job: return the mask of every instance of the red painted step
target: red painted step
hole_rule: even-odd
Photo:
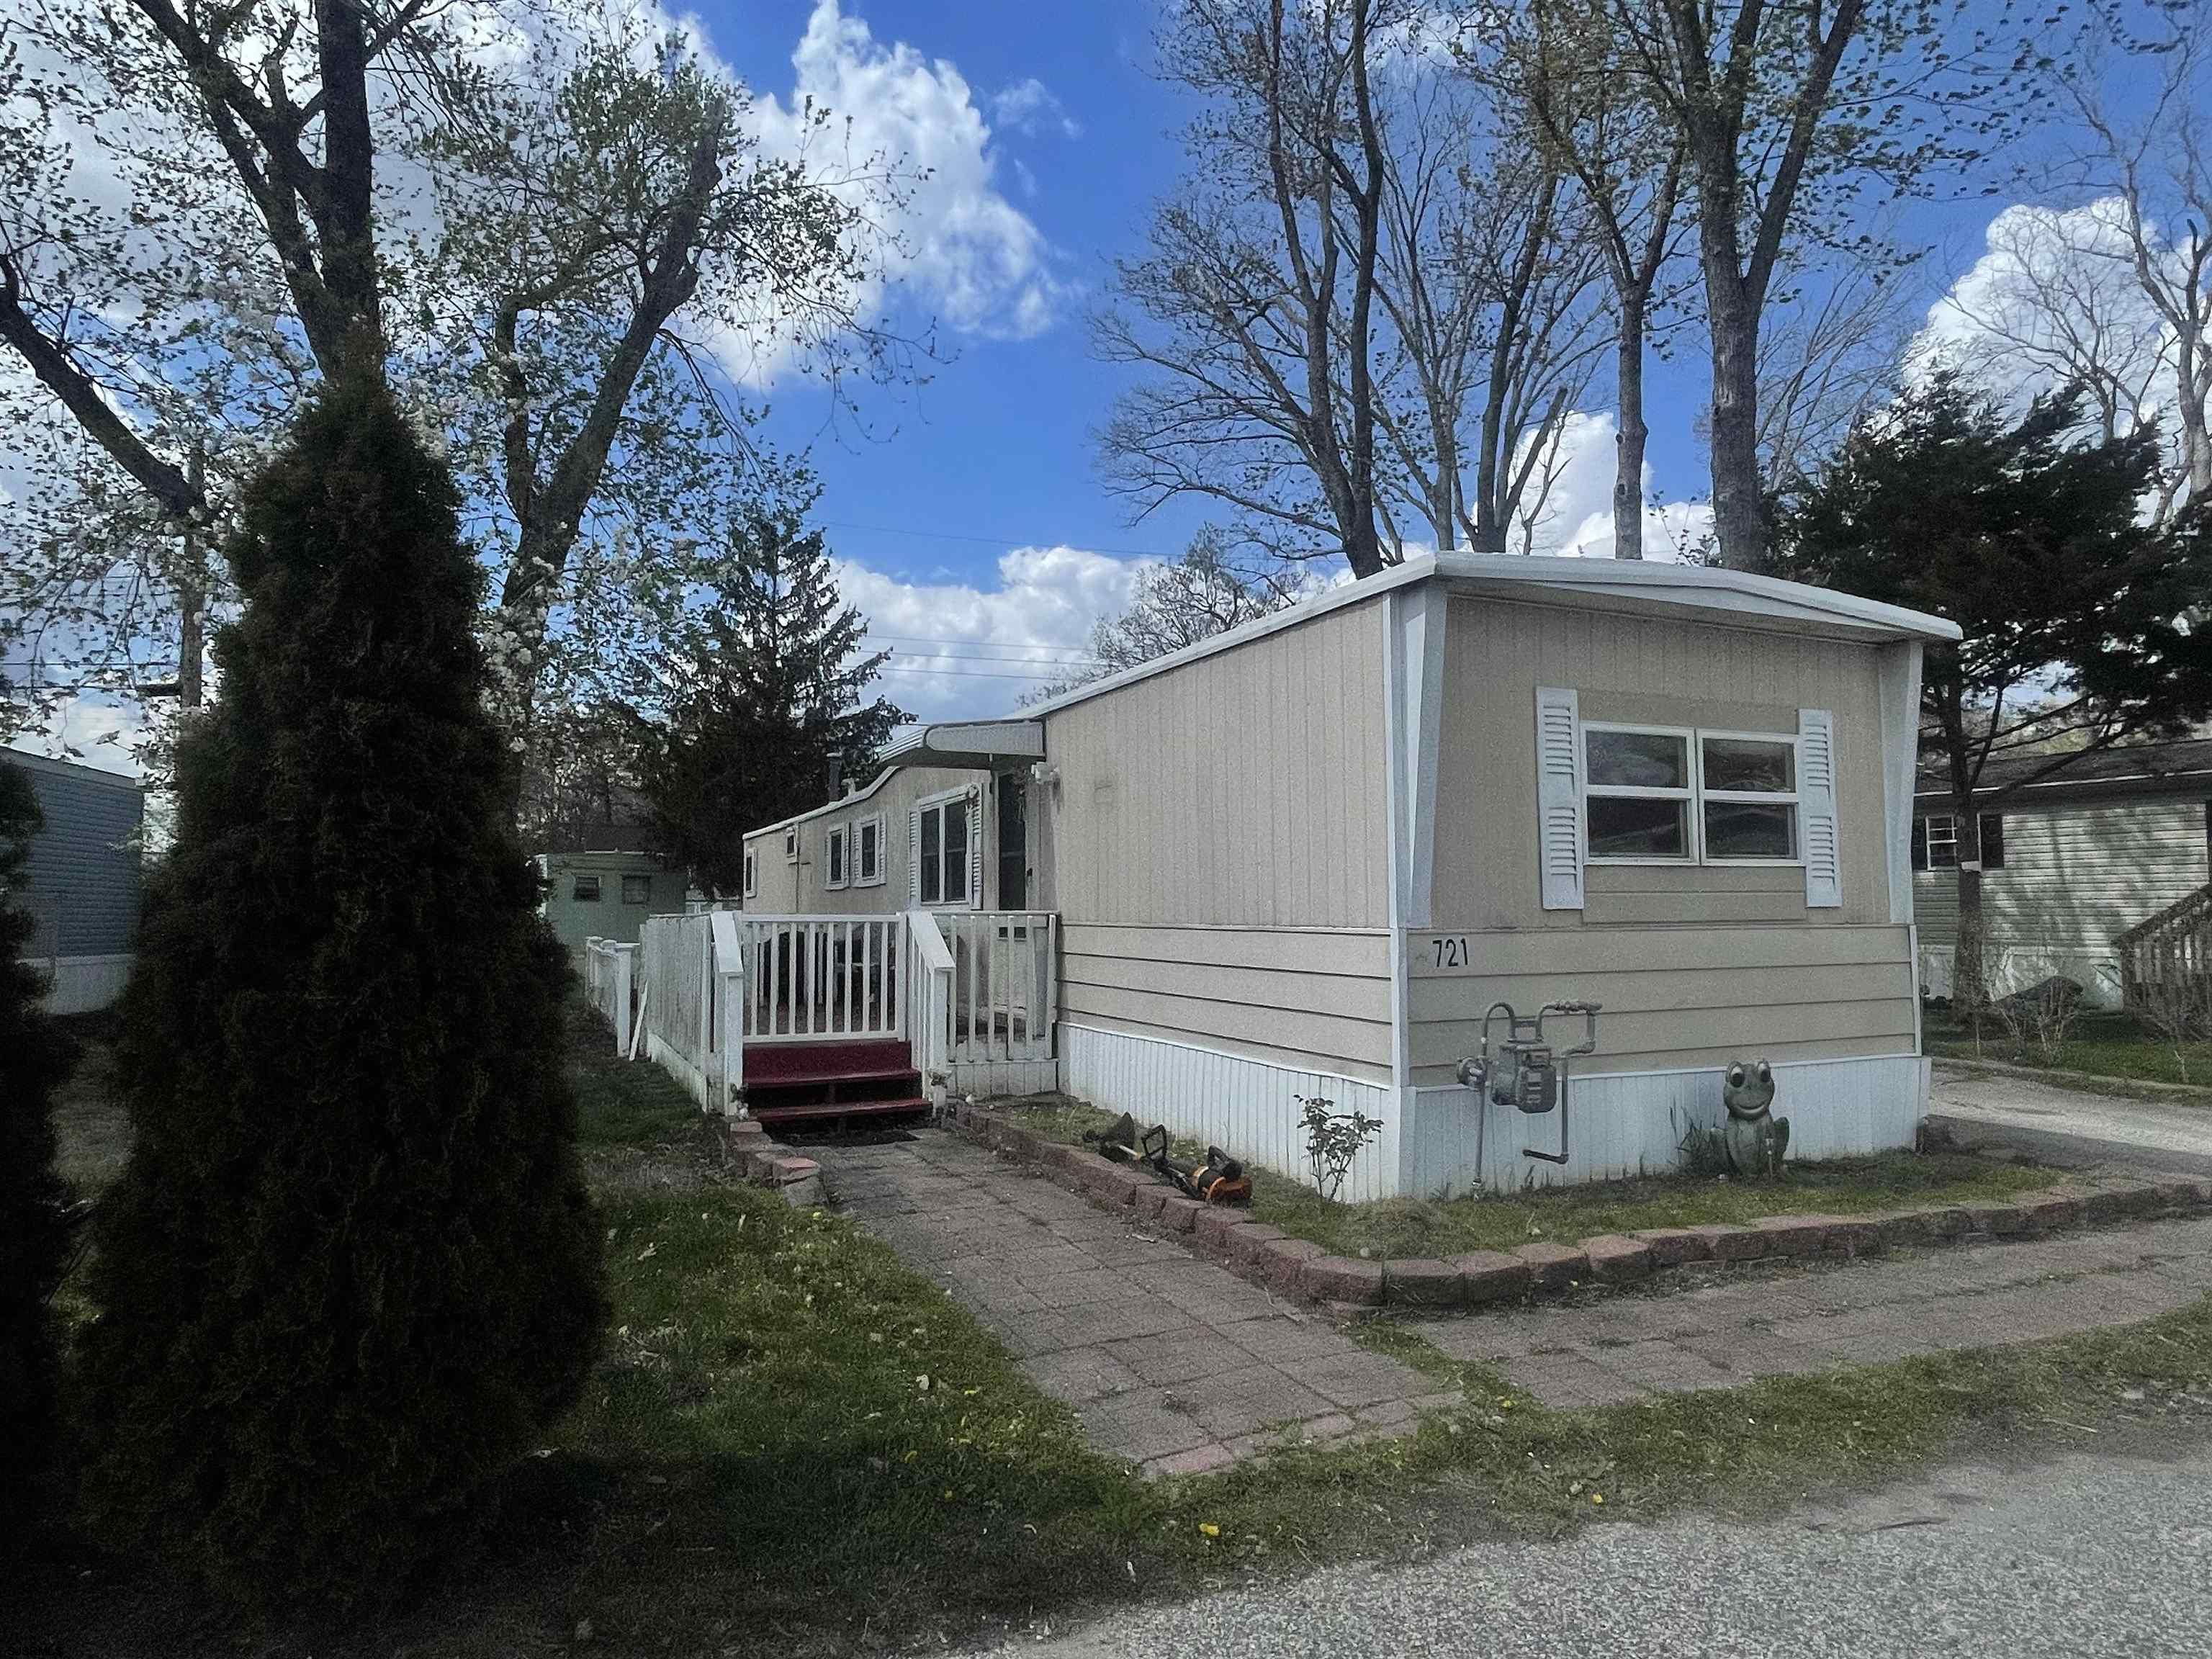
[[[914,1073],[915,1069],[907,1042],[896,1039],[786,1043],[747,1042],[743,1057],[746,1084],[778,1087],[859,1079],[877,1079]]]
[[[750,1115],[769,1129],[786,1123],[849,1118],[872,1118],[917,1115],[928,1111],[931,1103],[925,1097],[917,1097],[896,1099],[813,1103],[750,1107]]]

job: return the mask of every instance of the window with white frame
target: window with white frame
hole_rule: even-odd
[[[849,830],[847,825],[830,827],[825,833],[824,849],[824,887],[830,890],[842,890],[849,885],[848,859]]]
[[[1586,856],[1591,863],[1794,863],[1801,861],[1797,736],[1586,722],[1583,726]]]
[[[972,902],[969,852],[973,825],[972,805],[965,793],[923,804],[916,807],[915,887],[919,903],[924,906],[964,905]]]
[[[756,850],[749,849],[744,854],[743,868],[743,896],[748,899],[757,897],[758,893],[757,866],[758,854]]]
[[[786,830],[784,833],[784,856],[787,863],[796,864],[800,860],[800,831],[796,825]]]
[[[885,879],[884,856],[884,818],[880,813],[858,820],[853,827],[853,886],[862,887],[882,885]]]

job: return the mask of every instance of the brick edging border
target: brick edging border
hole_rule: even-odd
[[[956,1102],[945,1113],[944,1122],[1105,1208],[1174,1233],[1250,1280],[1306,1301],[1365,1306],[1437,1307],[1476,1306],[1565,1291],[1581,1282],[1621,1285],[1694,1261],[1735,1262],[1819,1255],[1852,1256],[1895,1245],[1984,1237],[2002,1241],[2041,1236],[2060,1229],[2212,1208],[2212,1181],[2180,1176],[2085,1186],[2063,1185],[2010,1200],[1924,1206],[1862,1216],[1796,1215],[1588,1237],[1573,1245],[1543,1241],[1506,1252],[1480,1251],[1447,1260],[1357,1260],[1328,1255],[1319,1246],[1250,1219],[1243,1210],[1205,1206],[1128,1164],[1116,1163],[1080,1146],[1049,1140],[990,1108]]]
[[[826,1196],[818,1162],[790,1152],[769,1139],[763,1125],[754,1120],[712,1117],[707,1119],[708,1133],[726,1165],[747,1182],[776,1190],[793,1206],[822,1203]]]

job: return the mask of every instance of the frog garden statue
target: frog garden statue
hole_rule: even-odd
[[[1763,1059],[1753,1061],[1731,1061],[1723,1074],[1723,1099],[1728,1113],[1723,1127],[1723,1139],[1730,1167],[1740,1176],[1771,1176],[1779,1174],[1790,1139],[1789,1120],[1774,1116],[1771,1109],[1776,1091],[1771,1066]]]

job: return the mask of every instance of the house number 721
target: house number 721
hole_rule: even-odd
[[[1466,936],[1439,936],[1434,938],[1435,965],[1439,969],[1462,968],[1469,965],[1469,951]]]

